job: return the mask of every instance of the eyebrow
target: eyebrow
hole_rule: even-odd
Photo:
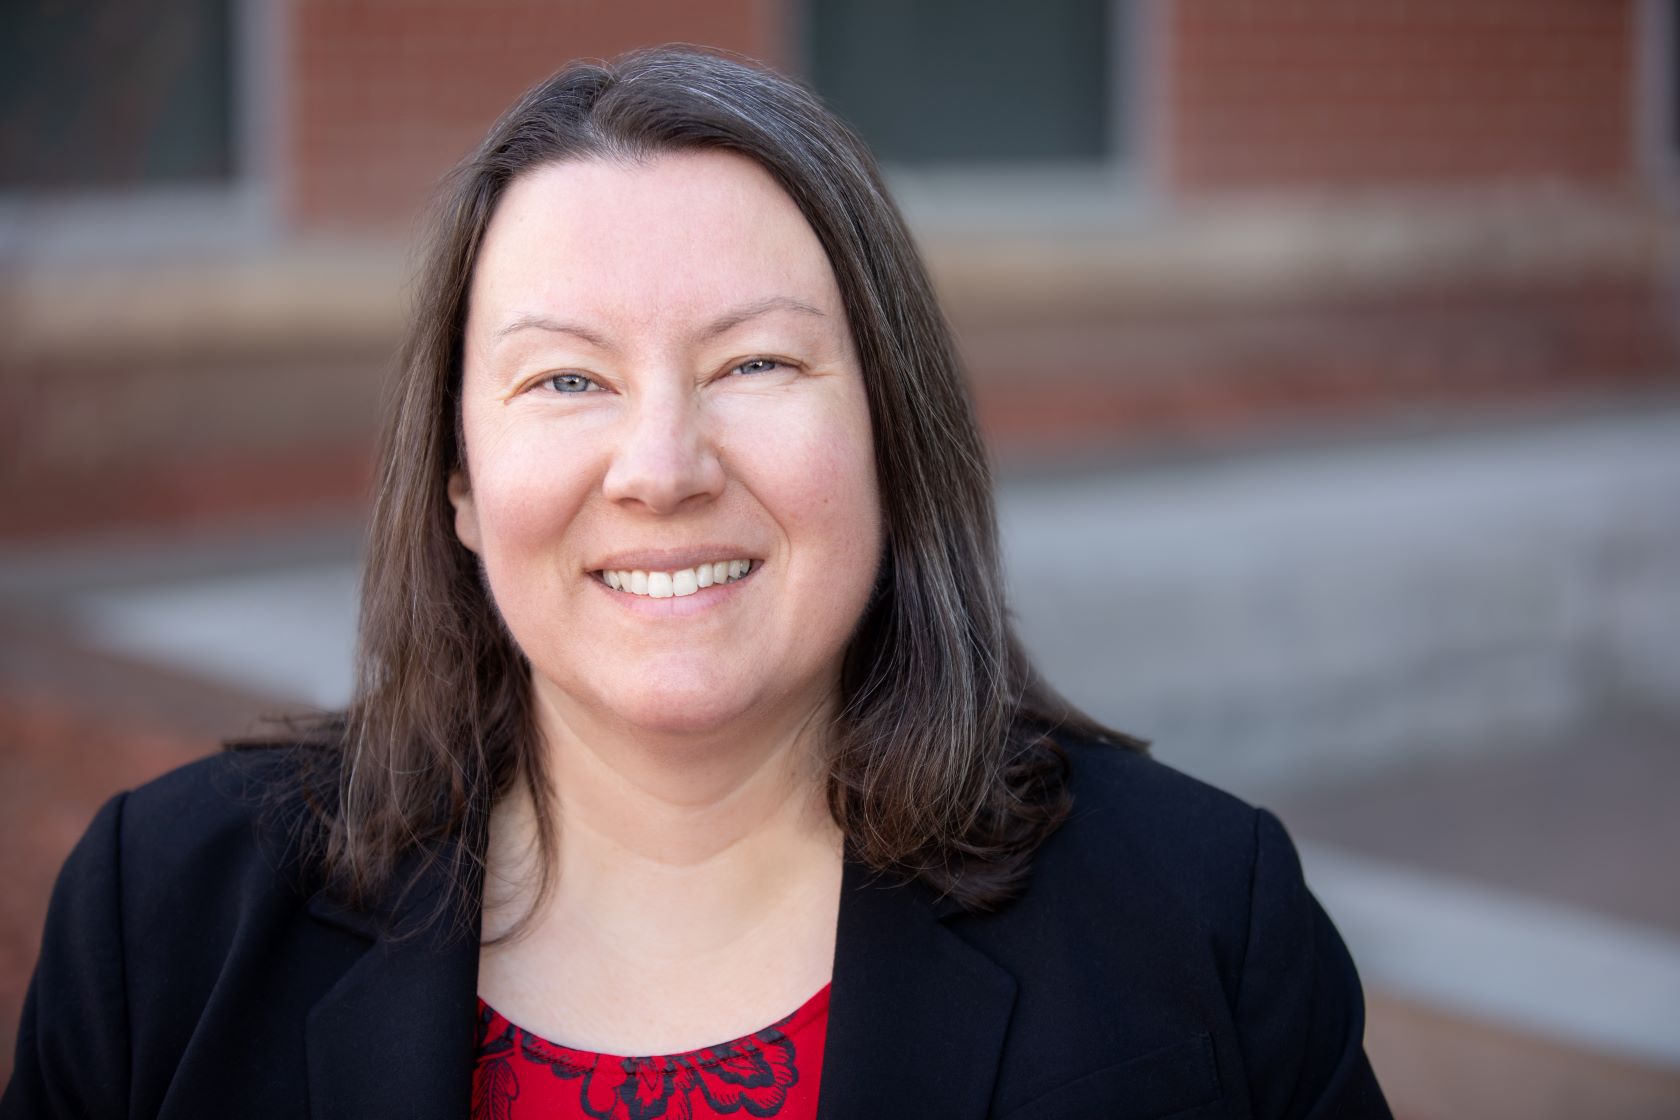
[[[771,312],[780,310],[797,312],[821,318],[826,317],[823,311],[801,300],[787,296],[772,296],[742,306],[719,317],[698,332],[698,338],[709,339],[725,333],[745,322]]]
[[[789,311],[825,318],[824,312],[808,303],[790,296],[773,296],[746,304],[727,312],[696,332],[699,339],[708,341],[750,320],[775,311]],[[515,318],[495,332],[498,340],[522,330],[537,329],[573,335],[600,349],[611,349],[609,343],[598,333],[580,325],[540,315],[526,315]]]

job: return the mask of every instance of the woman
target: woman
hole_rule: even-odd
[[[387,433],[364,590],[359,691],[346,717],[291,747],[237,752],[186,769],[108,804],[67,864],[54,899],[5,1115],[801,1117],[1387,1116],[1361,1047],[1362,1001],[1354,970],[1275,819],[1149,761],[1138,744],[1075,713],[1036,681],[1005,620],[986,461],[951,344],[912,244],[863,147],[803,90],[762,70],[695,52],[665,50],[565,69],[513,107],[455,177],[424,279]]]

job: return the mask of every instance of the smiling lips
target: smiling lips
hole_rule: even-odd
[[[595,574],[611,588],[620,592],[657,599],[690,596],[707,587],[733,582],[742,578],[752,570],[752,561],[744,559],[718,561],[672,571],[652,571],[637,569],[604,569]]]

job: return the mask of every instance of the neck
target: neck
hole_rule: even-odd
[[[842,841],[826,807],[825,777],[819,754],[833,709],[827,702],[726,734],[650,736],[613,728],[566,710],[534,689],[557,846],[549,906],[570,923],[583,917],[603,929],[620,924],[646,929],[647,908],[685,914],[684,933],[690,938],[710,925],[710,940],[727,941],[827,874],[812,876],[815,868],[838,868]],[[532,800],[521,791],[495,810],[489,856],[494,880],[508,885],[507,897],[486,896],[487,916],[506,907],[504,918],[514,919],[535,894],[537,831]]]

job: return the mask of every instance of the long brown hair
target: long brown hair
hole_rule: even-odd
[[[445,480],[463,464],[459,400],[464,322],[474,261],[497,202],[510,182],[534,167],[577,158],[641,159],[663,151],[711,147],[745,155],[767,170],[797,204],[824,247],[837,280],[867,384],[886,544],[874,594],[845,655],[840,711],[828,742],[828,805],[852,856],[875,868],[917,877],[970,908],[996,908],[1021,889],[1033,850],[1068,812],[1065,759],[1048,734],[1057,729],[1141,750],[1143,743],[1096,725],[1041,684],[1015,638],[1005,610],[990,473],[967,387],[923,264],[865,146],[805,88],[757,66],[683,47],[633,53],[610,63],[574,63],[528,92],[449,178],[419,282],[413,320],[396,369],[364,575],[356,694],[346,714],[327,729],[336,793],[324,801],[322,856],[333,879],[353,902],[366,902],[393,887],[414,854],[448,859],[458,888],[475,890],[485,821],[493,801],[522,783],[536,805],[543,855],[553,852],[551,800],[533,719],[527,662],[498,619],[473,555],[456,540]]]

